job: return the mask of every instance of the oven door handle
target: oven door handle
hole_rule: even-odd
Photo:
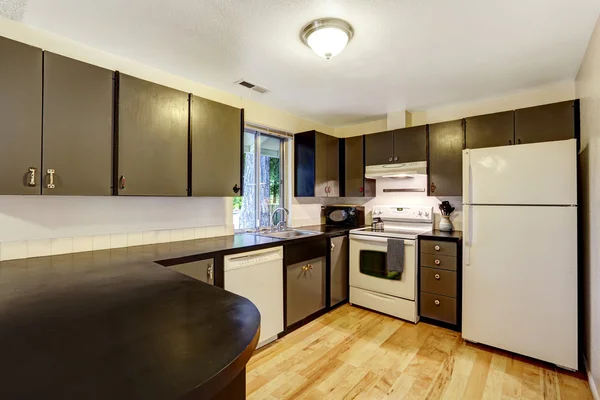
[[[388,238],[377,237],[373,236],[359,235],[350,235],[350,239],[359,241],[368,242],[372,242],[387,243]],[[410,239],[405,239],[404,241],[404,245],[413,246],[414,246],[415,242],[414,240]]]

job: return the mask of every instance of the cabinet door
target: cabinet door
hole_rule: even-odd
[[[558,103],[516,110],[515,113],[515,132],[516,144],[523,144],[571,139],[575,137],[575,122],[574,113],[575,101],[567,101]]]
[[[348,299],[349,281],[349,240],[347,236],[339,236],[331,239],[330,275],[330,307]]]
[[[294,138],[294,193],[295,197],[315,197],[315,167],[316,163],[315,150],[315,134],[313,130],[312,132],[305,132],[296,134]]]
[[[327,178],[328,184],[327,195],[330,197],[339,197],[340,193],[340,178],[339,147],[339,140],[338,138],[326,135],[327,145]]]
[[[426,160],[426,144],[427,140],[426,133],[426,125],[394,130],[394,163],[400,163],[424,161]]]
[[[314,197],[327,197],[329,183],[328,179],[327,146],[328,142],[327,135],[316,131],[315,136],[315,158],[314,191]]]
[[[462,195],[462,154],[464,133],[462,120],[457,120],[429,125],[429,170],[430,180],[429,195],[434,196],[458,196]]]
[[[242,184],[241,179],[241,164],[243,125],[242,118],[242,111],[236,108],[192,95],[191,120],[192,160],[191,179],[193,196],[229,197],[238,195]]]
[[[108,70],[48,52],[44,52],[44,106],[43,125],[44,129],[43,152],[43,174],[42,193],[53,195],[83,195],[106,196],[111,195],[112,177],[113,105],[113,72]],[[55,171],[51,175],[48,170]]]
[[[200,281],[214,285],[214,259],[207,259],[199,261],[182,264],[174,265],[167,268],[178,272]]]
[[[309,316],[325,307],[325,301],[326,291],[325,289],[326,257],[321,257],[290,265],[286,268],[287,274],[286,313],[287,317],[286,322],[287,327]]]
[[[119,81],[118,155],[117,177],[118,195],[179,196],[186,196],[188,183],[188,127],[189,111],[188,94],[183,92],[129,76],[121,74]]]
[[[346,197],[360,197],[364,196],[364,136],[358,136],[345,139],[345,153],[344,166],[345,170],[344,195]]]
[[[515,144],[514,133],[514,111],[505,112],[490,114],[467,118],[465,130],[466,148],[472,149],[481,148],[503,146]]]
[[[394,140],[394,131],[389,131],[373,134],[369,134],[365,136],[365,156],[366,166],[386,164],[393,162]]]
[[[42,114],[42,50],[24,44],[0,37],[0,119],[1,123],[0,132],[0,195],[9,195],[40,194],[41,170]]]

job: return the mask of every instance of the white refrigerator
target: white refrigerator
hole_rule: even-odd
[[[491,346],[552,363],[574,371],[578,368],[577,221],[577,158],[576,139],[564,141],[463,150],[463,314],[462,335],[466,340]]]

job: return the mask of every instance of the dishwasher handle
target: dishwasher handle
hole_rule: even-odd
[[[283,260],[283,247],[279,247],[274,249],[272,248],[246,253],[233,255],[225,257],[224,268],[225,272],[232,270],[250,267],[275,261]]]

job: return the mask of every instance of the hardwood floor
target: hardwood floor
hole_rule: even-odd
[[[557,370],[554,366],[484,346],[467,344],[458,333],[424,323],[416,325],[353,306],[344,305],[257,352],[247,365],[247,399],[495,399],[593,399],[585,375]]]

